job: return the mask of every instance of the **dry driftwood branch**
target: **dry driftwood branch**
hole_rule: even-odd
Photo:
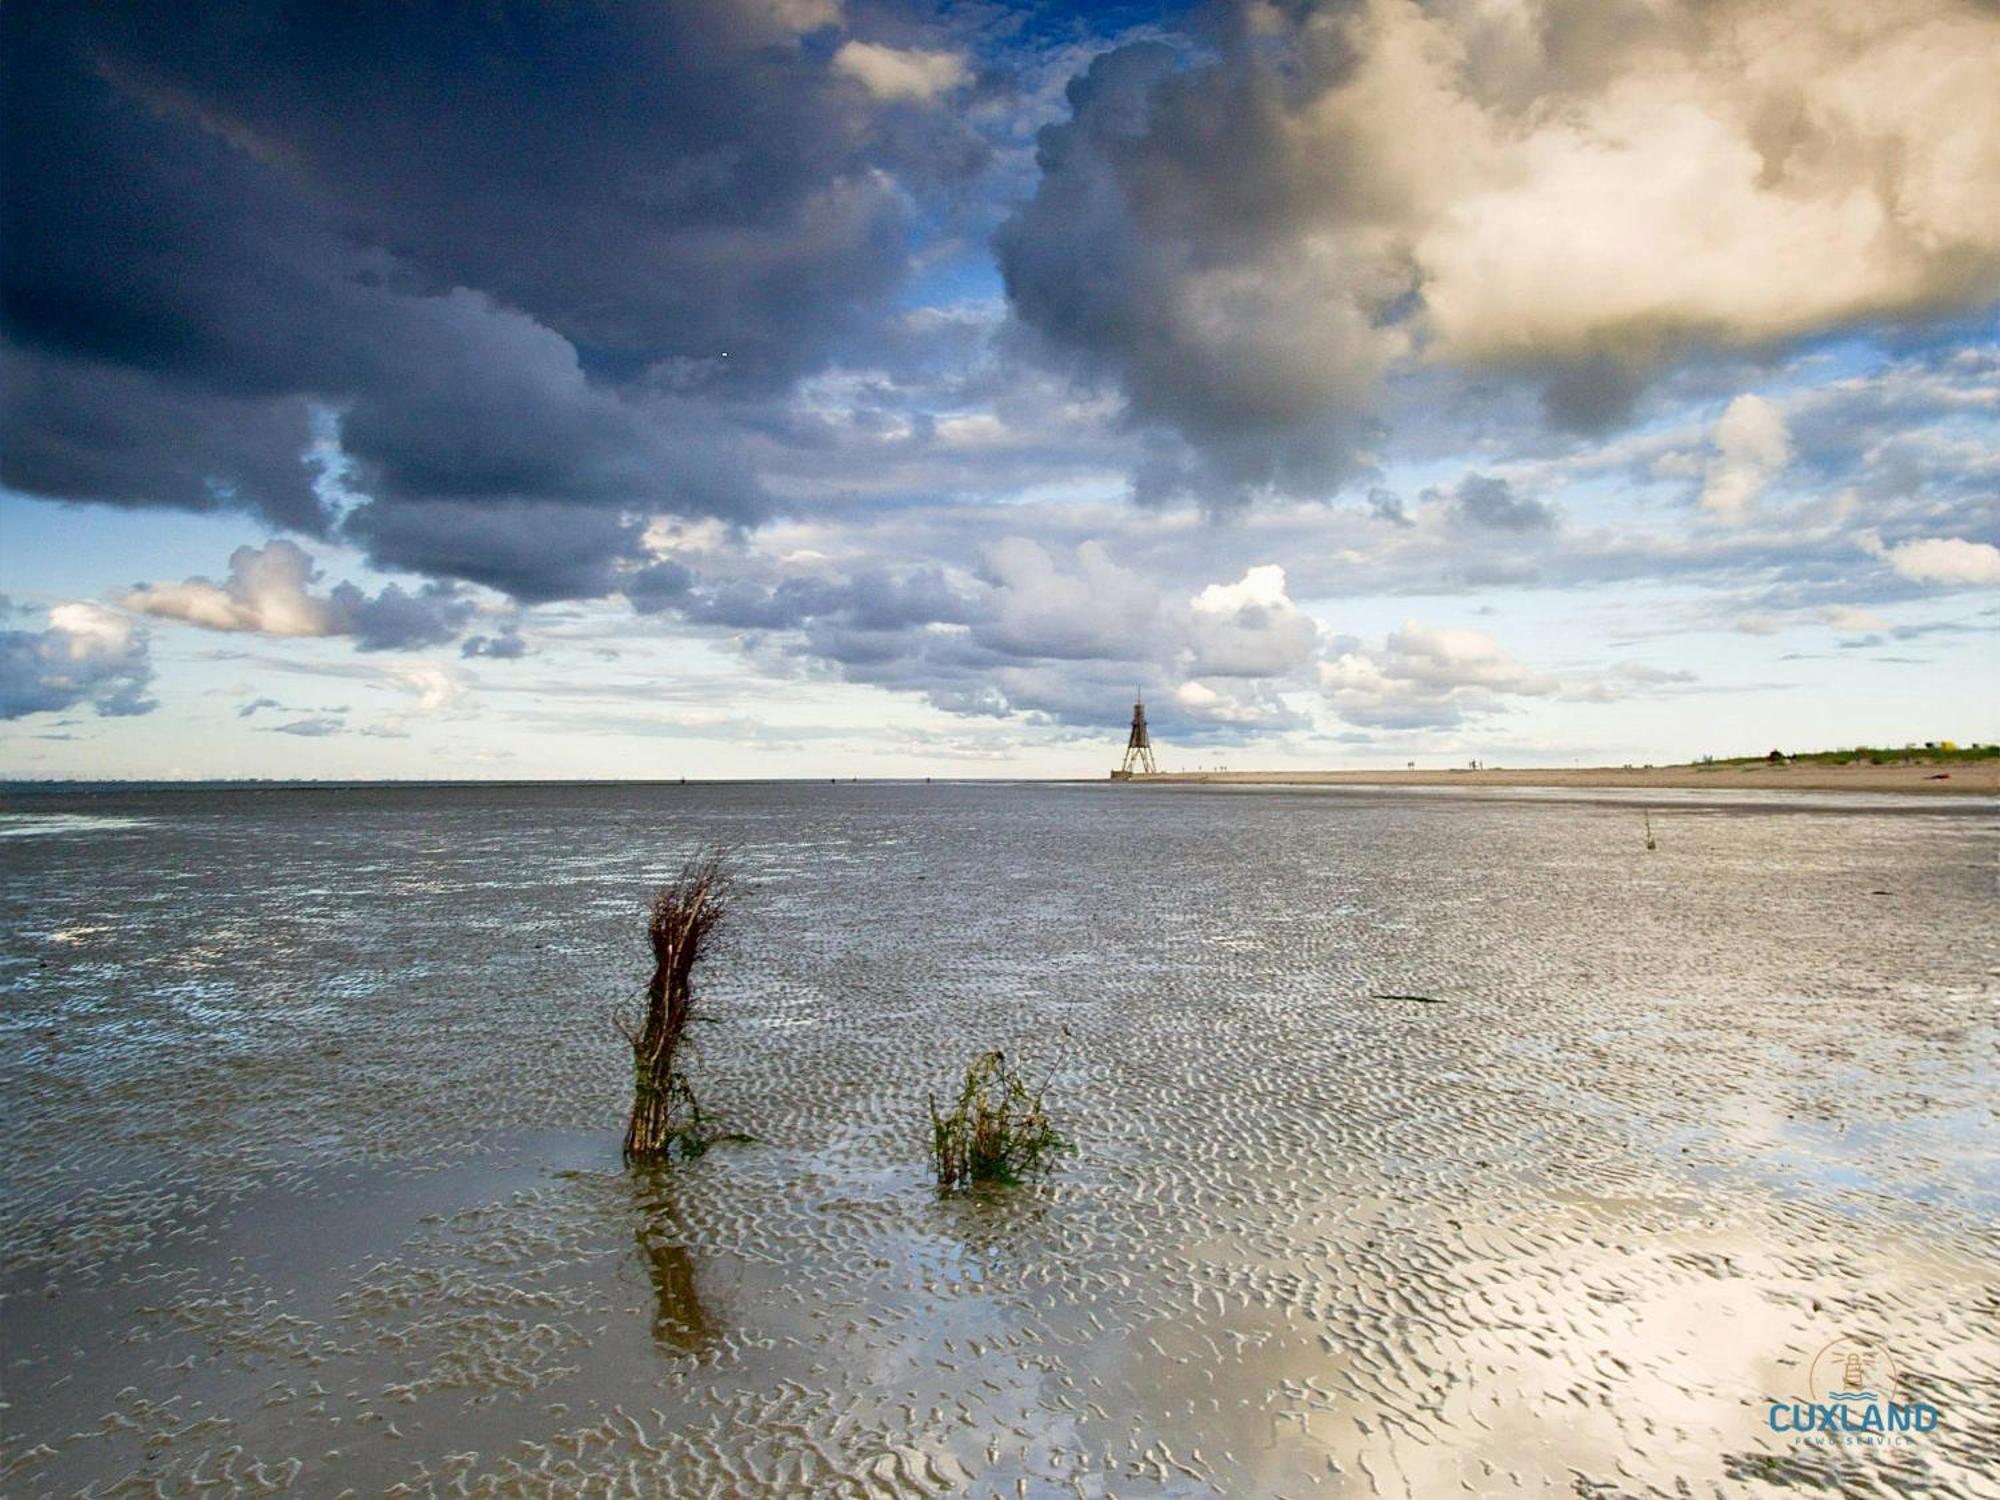
[[[623,1151],[628,1161],[664,1155],[677,1137],[699,1125],[699,1108],[679,1064],[680,1049],[693,1014],[692,975],[717,928],[727,919],[733,892],[726,851],[716,846],[690,859],[675,877],[654,894],[648,909],[648,936],[655,964],[640,1018],[619,1026],[633,1050],[634,1065],[634,1102]]]

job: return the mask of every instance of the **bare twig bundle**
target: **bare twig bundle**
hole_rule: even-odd
[[[648,935],[656,966],[646,990],[644,1015],[635,1023],[617,1022],[634,1056],[634,1102],[623,1151],[628,1160],[664,1155],[677,1137],[700,1129],[700,1112],[692,1091],[678,1065],[680,1049],[693,1013],[692,974],[712,934],[726,920],[733,891],[725,849],[716,847],[697,855],[653,895],[649,908]]]
[[[975,1183],[1015,1183],[1043,1168],[1052,1154],[1072,1148],[1049,1121],[1043,1104],[1049,1080],[1033,1091],[999,1050],[980,1055],[967,1069],[959,1096],[949,1112],[941,1112],[935,1094],[929,1100],[932,1129],[932,1159],[939,1187],[949,1189]]]

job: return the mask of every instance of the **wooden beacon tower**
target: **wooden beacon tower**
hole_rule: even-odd
[[[1126,748],[1120,768],[1111,773],[1112,779],[1131,779],[1135,773],[1151,775],[1159,774],[1149,737],[1142,695],[1135,695],[1136,699]]]

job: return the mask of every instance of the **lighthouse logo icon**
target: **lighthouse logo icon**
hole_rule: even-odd
[[[1875,1399],[1875,1393],[1865,1389],[1864,1373],[1868,1362],[1866,1356],[1856,1350],[1849,1350],[1844,1359],[1842,1382],[1849,1389],[1832,1391],[1834,1399],[1846,1401]]]
[[[1860,1404],[1890,1403],[1898,1399],[1899,1379],[1894,1361],[1885,1347],[1857,1337],[1843,1337],[1826,1346],[1813,1361],[1809,1378],[1811,1396],[1815,1401]]]

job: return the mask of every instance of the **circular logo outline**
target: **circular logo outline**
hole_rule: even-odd
[[[1817,1403],[1860,1401],[1888,1405],[1898,1401],[1902,1382],[1900,1370],[1890,1350],[1883,1342],[1868,1337],[1842,1334],[1827,1344],[1816,1354],[1808,1368],[1807,1386],[1810,1399]],[[1847,1390],[1850,1361],[1859,1362],[1864,1387],[1860,1392]]]

